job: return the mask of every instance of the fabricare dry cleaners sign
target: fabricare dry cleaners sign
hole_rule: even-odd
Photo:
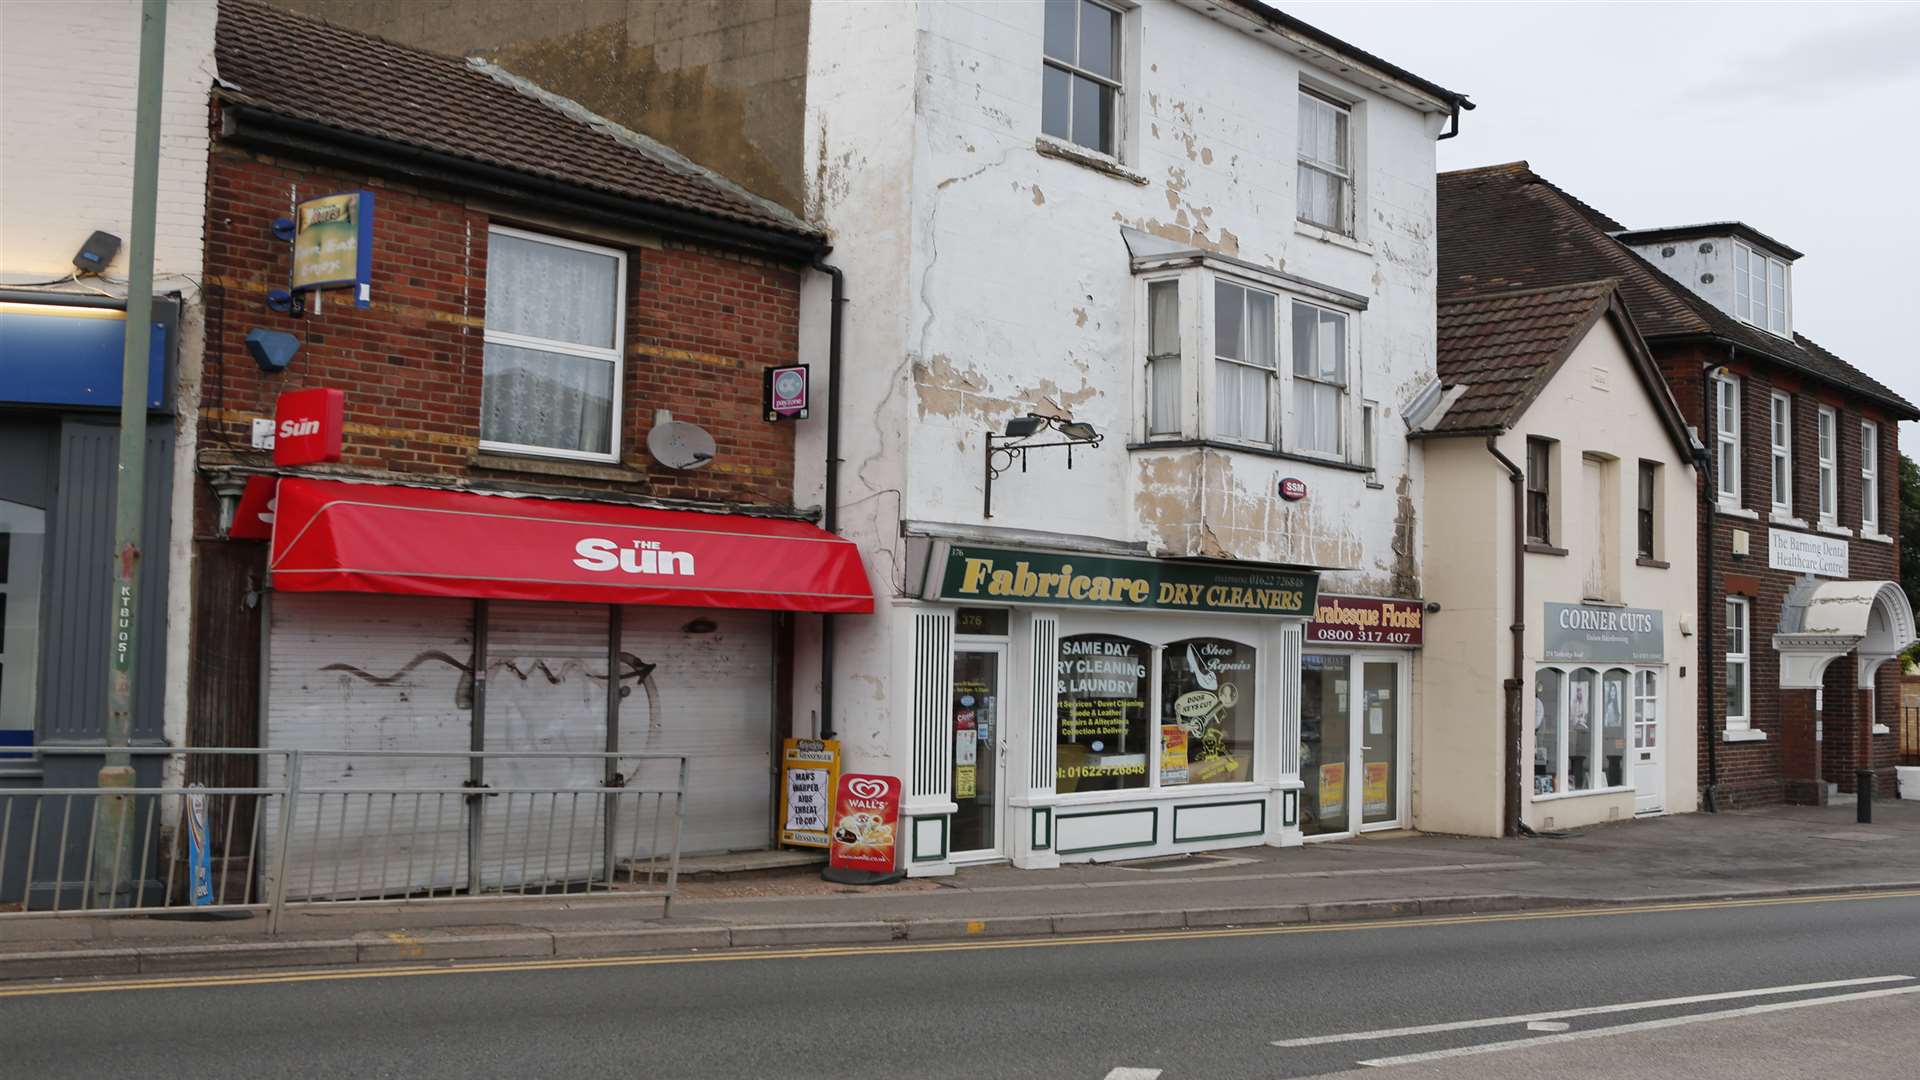
[[[1424,604],[1420,601],[1322,594],[1318,599],[1314,616],[1307,628],[1306,639],[1309,643],[1386,645],[1416,647],[1423,644]]]
[[[1543,633],[1543,657],[1551,661],[1632,661],[1655,662],[1664,660],[1664,622],[1662,610],[1650,609],[1546,603]]]
[[[938,577],[929,583],[929,599],[965,602],[992,602],[1096,607],[1123,610],[1162,610],[1291,616],[1311,615],[1317,594],[1317,575],[1310,572],[1160,560],[1119,558],[953,545],[931,569]]]
[[[1845,539],[1820,536],[1774,528],[1769,530],[1769,565],[1773,569],[1846,579],[1849,575],[1849,544]]]

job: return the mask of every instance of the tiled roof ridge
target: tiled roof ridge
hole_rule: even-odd
[[[457,69],[464,66],[463,59],[393,40],[381,35],[336,23],[319,14],[282,8],[263,0],[217,0],[221,6],[245,7],[271,18],[303,21],[389,49]]]
[[[1599,294],[1607,294],[1617,290],[1622,279],[1615,275],[1583,281],[1556,285],[1534,286],[1478,292],[1440,299],[1439,304],[1441,308],[1516,299],[1536,294],[1593,292]]]
[[[1461,177],[1480,175],[1525,173],[1532,175],[1530,164],[1525,158],[1508,162],[1440,171],[1438,175],[1442,178]]]
[[[767,212],[788,219],[795,227],[808,228],[807,223],[785,207],[752,192],[729,178],[698,163],[650,137],[626,127],[593,111],[577,101],[549,90],[499,65],[476,56],[470,56],[463,62],[466,66],[568,118],[651,157],[667,168],[726,188],[739,197],[755,202]]]

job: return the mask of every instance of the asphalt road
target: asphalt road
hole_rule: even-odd
[[[0,985],[0,1073],[16,1076],[462,1077],[499,1076],[1074,1078],[1129,1080],[1333,1075],[1390,1058],[1414,1058],[1363,1074],[1463,1077],[1721,1075],[1684,1062],[1690,1050],[1729,1075],[1913,1078],[1920,1069],[1920,895],[1580,913],[1045,941],[856,947],[607,962],[545,962],[383,972],[347,971],[42,986]],[[1358,1031],[1376,1034],[1343,1042],[1326,1037]],[[1380,1029],[1441,1028],[1380,1036]]]

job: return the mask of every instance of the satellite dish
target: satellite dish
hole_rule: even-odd
[[[712,436],[698,425],[681,421],[668,420],[654,425],[647,436],[648,451],[659,463],[669,468],[680,470],[700,468],[710,463],[716,455],[716,443]]]

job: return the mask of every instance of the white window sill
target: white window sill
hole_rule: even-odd
[[[1872,727],[1871,734],[1876,735],[1884,735],[1891,734],[1891,729],[1889,725],[1876,723]]]
[[[1886,544],[1890,544],[1894,543],[1894,539],[1890,536],[1876,532],[1872,532],[1862,531],[1859,536],[1860,539]]]
[[[1757,521],[1760,516],[1757,512],[1746,508],[1717,503],[1716,510],[1719,515]]]
[[[1795,517],[1788,513],[1783,513],[1776,511],[1769,516],[1769,521],[1774,524],[1783,525],[1803,529],[1810,528],[1805,520]]]
[[[1296,220],[1294,227],[1296,234],[1308,237],[1328,244],[1371,256],[1375,254],[1375,247],[1367,242],[1302,221]]]
[[[1601,788],[1533,795],[1530,800],[1535,803],[1549,802],[1579,798],[1599,796],[1610,796],[1633,792],[1637,790],[1631,785]]]
[[[1126,167],[1116,159],[1096,151],[1042,133],[1036,138],[1035,149],[1039,154],[1080,165],[1139,186],[1146,186],[1151,182],[1146,176]]]
[[[1831,535],[1852,538],[1855,534],[1852,529],[1822,522],[1818,527],[1819,532]]]
[[[1723,734],[1723,741],[1727,743],[1737,743],[1766,741],[1769,737],[1765,731],[1750,729],[1728,729]]]
[[[1010,799],[1010,804],[1034,807],[1050,806],[1065,809],[1115,803],[1138,803],[1162,801],[1172,799],[1259,794],[1263,795],[1270,790],[1268,785],[1256,782],[1243,781],[1229,783],[1166,785],[1156,788],[1141,788],[1096,792],[1057,793],[1051,797],[1033,796],[1018,801]]]

